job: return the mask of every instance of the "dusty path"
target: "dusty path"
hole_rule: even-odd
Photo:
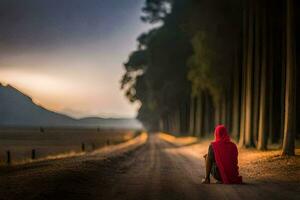
[[[139,146],[124,153],[107,158],[99,158],[95,155],[84,158],[73,158],[62,160],[37,163],[32,164],[7,170],[0,169],[0,199],[101,199],[135,199],[139,200],[152,199],[156,200],[161,199],[243,199],[300,199],[300,183],[287,182],[275,183],[270,183],[256,182],[249,180],[247,184],[243,185],[216,185],[218,184],[204,185],[200,184],[201,179],[204,175],[203,161],[198,153],[192,151],[186,147],[179,147],[165,141],[161,140],[157,134],[150,135],[146,144]]]

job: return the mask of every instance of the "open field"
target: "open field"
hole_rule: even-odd
[[[32,149],[35,149],[36,153],[36,159],[47,158],[47,157],[51,158],[60,155],[70,155],[82,152],[82,144],[84,144],[85,151],[89,152],[106,145],[116,144],[122,142],[129,140],[135,136],[135,131],[131,130],[104,129],[94,128],[22,128],[0,128],[0,165],[6,164],[7,158],[7,151],[10,151],[11,155],[12,163],[26,162],[30,161]]]

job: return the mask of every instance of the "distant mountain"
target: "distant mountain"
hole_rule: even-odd
[[[0,126],[67,126],[96,127],[119,128],[142,128],[142,124],[135,119],[125,118],[102,118],[92,117],[80,119],[75,119],[63,114],[62,114],[48,110],[34,103],[30,97],[24,94],[15,88],[9,85],[5,86],[0,83]]]
[[[77,123],[81,125],[88,126],[97,126],[97,125],[101,127],[116,127],[129,128],[133,128],[138,129],[142,128],[142,124],[137,120],[132,118],[103,118],[93,117],[90,117],[86,118],[79,119]]]

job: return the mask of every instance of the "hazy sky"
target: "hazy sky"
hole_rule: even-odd
[[[138,105],[131,105],[120,90],[119,82],[124,71],[122,64],[126,61],[129,53],[136,48],[136,36],[150,27],[140,21],[141,10],[144,0],[0,0],[0,82],[9,83],[30,96],[38,103],[50,109],[68,114],[75,117],[94,116],[131,117],[135,116]]]

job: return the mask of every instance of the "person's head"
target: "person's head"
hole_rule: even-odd
[[[215,141],[225,140],[229,140],[229,136],[226,128],[224,125],[220,125],[216,126],[214,133],[215,137]]]

